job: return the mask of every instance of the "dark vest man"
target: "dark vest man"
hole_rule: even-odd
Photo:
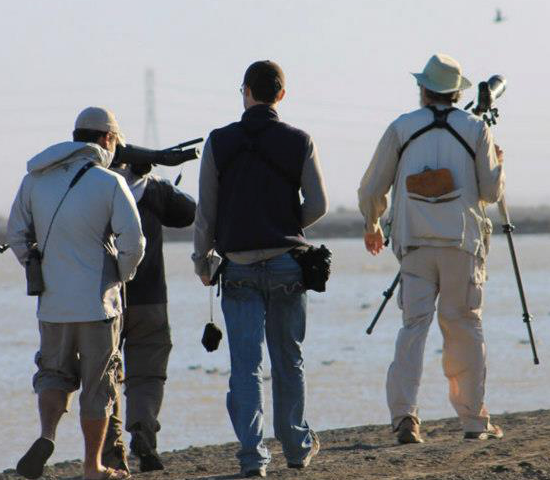
[[[228,260],[222,276],[222,307],[225,319],[231,358],[230,390],[227,399],[228,411],[242,449],[237,453],[243,477],[265,477],[270,454],[263,441],[262,346],[267,341],[272,367],[275,436],[281,443],[289,468],[305,468],[319,449],[319,441],[305,420],[305,376],[301,347],[304,338],[306,315],[306,297],[300,267],[288,252],[295,247],[306,243],[303,230],[325,214],[328,206],[324,183],[314,143],[308,134],[280,121],[275,106],[285,97],[284,74],[278,65],[270,61],[254,62],[247,70],[241,89],[245,110],[241,121],[213,131],[205,144],[199,182],[199,201],[195,226],[195,270],[205,285],[210,285],[209,262],[214,250]]]

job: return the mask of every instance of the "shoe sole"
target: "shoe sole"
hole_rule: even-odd
[[[256,477],[265,478],[267,475],[265,470],[257,469],[253,469],[245,472],[241,472],[242,479],[243,478],[251,478]]]
[[[464,435],[464,440],[475,441],[498,440],[503,438],[504,434],[503,430],[498,426],[494,426],[492,431],[476,433],[478,432],[466,432]]]
[[[424,439],[416,437],[412,432],[408,432],[399,436],[397,439],[400,444],[419,444],[424,443]]]
[[[16,467],[16,470],[18,474],[23,476],[28,479],[34,480],[42,476],[45,464],[54,451],[54,444],[52,441],[45,438],[41,438],[36,440],[25,455],[20,459]]]
[[[480,441],[495,440],[499,440],[503,438],[503,435],[499,435],[483,433],[476,437],[464,437],[464,440],[469,441]]]

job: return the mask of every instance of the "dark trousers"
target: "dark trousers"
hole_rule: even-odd
[[[123,380],[125,385],[126,407],[126,417],[125,428],[130,433],[141,431],[147,440],[152,449],[156,449],[156,434],[161,428],[158,418],[163,398],[164,386],[167,376],[167,367],[169,356],[172,346],[166,304],[128,306],[124,319],[121,349],[124,355],[124,371]],[[110,418],[108,430],[104,448],[104,455],[117,446],[122,444],[121,398],[119,396]]]

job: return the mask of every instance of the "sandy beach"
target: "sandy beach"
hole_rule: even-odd
[[[305,345],[308,386],[308,423],[319,432],[359,425],[385,424],[389,421],[384,388],[387,369],[392,359],[395,340],[400,324],[400,314],[395,301],[390,302],[373,336],[364,335],[364,330],[380,303],[382,290],[390,284],[395,274],[395,262],[389,251],[380,256],[375,264],[363,254],[363,244],[352,239],[329,242],[335,253],[335,269],[330,289],[325,295],[311,295],[309,301],[309,322]],[[190,263],[191,243],[170,243],[166,249],[172,331],[175,346],[171,356],[166,395],[160,419],[159,451],[164,452],[233,441],[235,437],[225,407],[229,368],[229,354],[225,338],[216,353],[207,353],[199,342],[208,312],[208,293],[196,280]],[[494,238],[486,288],[484,327],[488,345],[487,405],[493,414],[550,408],[548,393],[550,382],[550,312],[548,308],[548,272],[550,268],[550,237],[544,235],[518,236],[517,245],[531,308],[541,364],[534,367],[528,344],[504,237]],[[13,256],[0,256],[0,306],[6,319],[19,319],[0,323],[0,382],[5,388],[0,403],[1,432],[0,472],[13,466],[34,440],[39,426],[35,397],[30,384],[35,368],[33,360],[38,343],[34,301],[23,295],[23,273]],[[318,462],[342,461],[347,455],[363,459],[365,455],[376,455],[380,460],[357,463],[359,472],[400,472],[387,462],[377,463],[388,454],[394,454],[393,439],[386,427],[347,434],[355,441],[338,440],[333,447],[347,450],[328,450],[333,434],[322,434],[324,450]],[[441,370],[441,336],[437,327],[433,324],[426,347],[425,368],[419,400],[422,418],[432,420],[454,416],[454,412],[447,399],[447,383]],[[174,478],[205,478],[209,475],[234,474],[237,469],[233,456],[236,446],[189,450],[174,459],[177,468],[168,467]],[[74,399],[71,411],[60,423],[52,464],[82,457],[83,446],[80,432],[78,398]],[[266,406],[266,437],[273,436],[269,365],[266,361],[265,370]],[[216,455],[227,450],[211,465],[205,461],[206,471],[196,471],[202,461],[199,452]],[[431,445],[434,439],[462,443],[458,434],[445,437],[435,436],[418,451],[420,460],[425,454],[423,448]],[[74,469],[57,470],[69,478],[81,472]],[[276,452],[271,469],[277,472],[282,464]],[[224,324],[217,303],[215,317],[223,330]],[[546,421],[532,422],[537,426],[550,425],[550,418]],[[365,445],[381,445],[385,447],[368,450]],[[340,478],[331,471],[323,478]],[[358,450],[363,458],[350,447],[363,444]],[[519,439],[508,435],[505,441]],[[528,432],[538,437],[541,431]]]
[[[268,478],[314,480],[358,479],[365,480],[385,479],[430,480],[510,480],[527,479],[550,480],[550,410],[497,415],[492,420],[504,428],[505,436],[503,440],[481,441],[463,441],[459,422],[455,418],[424,422],[423,427],[425,444],[401,446],[397,444],[387,425],[364,426],[318,432],[321,442],[321,452],[307,469],[300,471],[288,469],[277,441],[271,439],[267,442],[272,451],[273,459],[268,468]],[[221,445],[201,447],[191,447],[184,450],[162,453],[167,470],[159,472],[139,474],[136,461],[132,457],[131,466],[134,479],[195,480],[226,480],[238,478],[238,466],[235,456],[238,446],[235,442]],[[81,463],[77,460],[48,465],[43,478],[50,480],[59,479],[74,480],[81,478]],[[9,480],[20,478],[13,470],[7,470],[0,476],[0,480]]]

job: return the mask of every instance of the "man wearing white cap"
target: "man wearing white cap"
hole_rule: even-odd
[[[117,144],[124,141],[113,113],[103,108],[89,107],[80,113],[76,121],[72,141],[53,145],[27,162],[27,171],[12,207],[8,225],[8,242],[22,265],[31,264],[33,252],[37,252],[44,284],[34,294],[40,295],[37,312],[40,334],[40,349],[35,357],[38,370],[33,379],[33,385],[37,395],[42,430],[41,435],[17,464],[17,473],[33,480],[41,476],[46,462],[53,452],[56,429],[61,417],[68,409],[72,395],[82,385],[80,400],[80,414],[85,443],[84,478],[88,480],[127,478],[127,472],[110,469],[102,465],[101,454],[108,421],[116,394],[116,372],[121,360],[119,351],[120,317],[122,310],[120,291],[122,282],[132,279],[144,252],[144,243],[138,211],[132,195],[123,177],[107,169],[112,161]]]
[[[420,89],[421,109],[400,116],[390,125],[383,136],[362,181],[358,192],[360,209],[365,219],[365,247],[374,256],[384,248],[384,238],[379,219],[387,208],[388,192],[392,188],[392,201],[388,224],[391,229],[392,248],[401,264],[401,279],[398,303],[403,312],[403,325],[398,334],[394,360],[389,369],[387,380],[387,396],[393,428],[400,443],[421,443],[417,399],[422,371],[425,341],[435,310],[436,298],[439,324],[443,335],[443,370],[449,382],[450,400],[461,421],[466,439],[502,438],[502,430],[491,423],[484,402],[484,394],[486,370],[484,341],[481,322],[482,290],[491,224],[485,214],[484,204],[498,202],[504,191],[503,155],[501,150],[494,144],[490,130],[480,118],[452,107],[459,99],[461,91],[472,85],[463,75],[459,63],[447,55],[438,54],[431,58],[422,73],[414,74]]]

